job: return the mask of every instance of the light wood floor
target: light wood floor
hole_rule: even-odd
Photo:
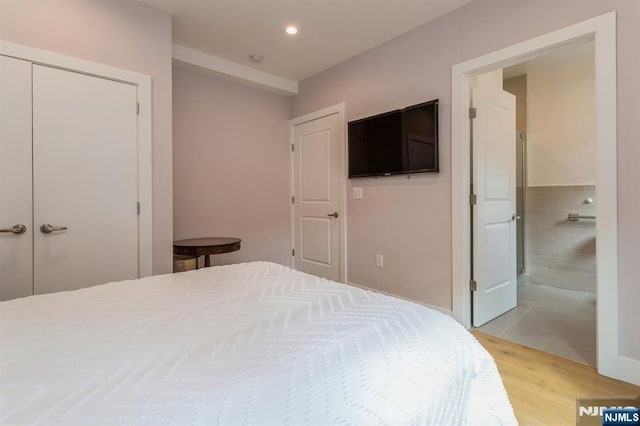
[[[518,420],[521,425],[576,425],[576,398],[623,396],[637,397],[640,393],[640,387],[598,375],[593,367],[533,349],[473,330],[472,333],[494,358]]]

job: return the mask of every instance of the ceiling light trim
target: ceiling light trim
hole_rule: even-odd
[[[199,51],[174,43],[172,55],[173,59],[181,62],[228,76],[243,82],[252,87],[258,86],[263,87],[270,91],[274,91],[288,95],[294,95],[298,94],[298,82],[261,71],[212,55]]]

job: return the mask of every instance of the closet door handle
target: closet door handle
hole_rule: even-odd
[[[27,228],[25,225],[21,224],[17,224],[12,227],[13,228],[0,229],[0,233],[5,233],[22,234],[26,232]]]
[[[53,226],[49,224],[44,224],[40,227],[40,231],[43,233],[48,234],[53,232],[67,230],[68,228],[64,226]]]

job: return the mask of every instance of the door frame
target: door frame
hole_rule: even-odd
[[[294,127],[301,124],[319,119],[334,114],[338,114],[339,122],[339,144],[340,148],[339,153],[339,176],[338,176],[340,192],[338,196],[339,200],[339,206],[341,219],[339,229],[339,245],[340,249],[339,262],[339,282],[347,282],[347,240],[346,235],[347,223],[346,200],[347,189],[346,170],[346,128],[345,115],[346,107],[344,102],[297,117],[290,119],[288,123],[289,129],[289,194],[292,200],[294,195],[294,158],[292,149],[294,142]],[[289,223],[291,247],[293,251],[295,246],[294,223],[294,212],[295,204],[291,202],[289,212]],[[295,268],[294,257],[292,254],[290,264],[291,268]]]
[[[618,352],[618,337],[617,192],[616,24],[616,13],[613,11],[452,66],[452,281],[452,309],[454,318],[466,327],[470,328],[470,246],[469,237],[471,230],[469,208],[470,159],[469,150],[469,81],[472,77],[489,71],[514,65],[569,45],[591,39],[595,41],[595,75],[597,170],[596,203],[597,321],[597,369],[600,374],[620,379],[620,362]]]
[[[139,106],[137,138],[138,148],[138,198],[140,205],[140,212],[138,216],[138,277],[152,276],[152,110],[152,95],[151,76],[98,63],[0,40],[0,55],[12,57],[28,61],[37,64],[130,84],[137,87],[137,99]]]

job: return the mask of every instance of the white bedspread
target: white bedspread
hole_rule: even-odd
[[[80,290],[0,302],[0,424],[150,424],[209,424],[338,425],[473,424],[492,425],[517,423],[493,360],[471,335],[449,317],[416,304],[307,275],[273,263],[253,262],[108,284]]]

